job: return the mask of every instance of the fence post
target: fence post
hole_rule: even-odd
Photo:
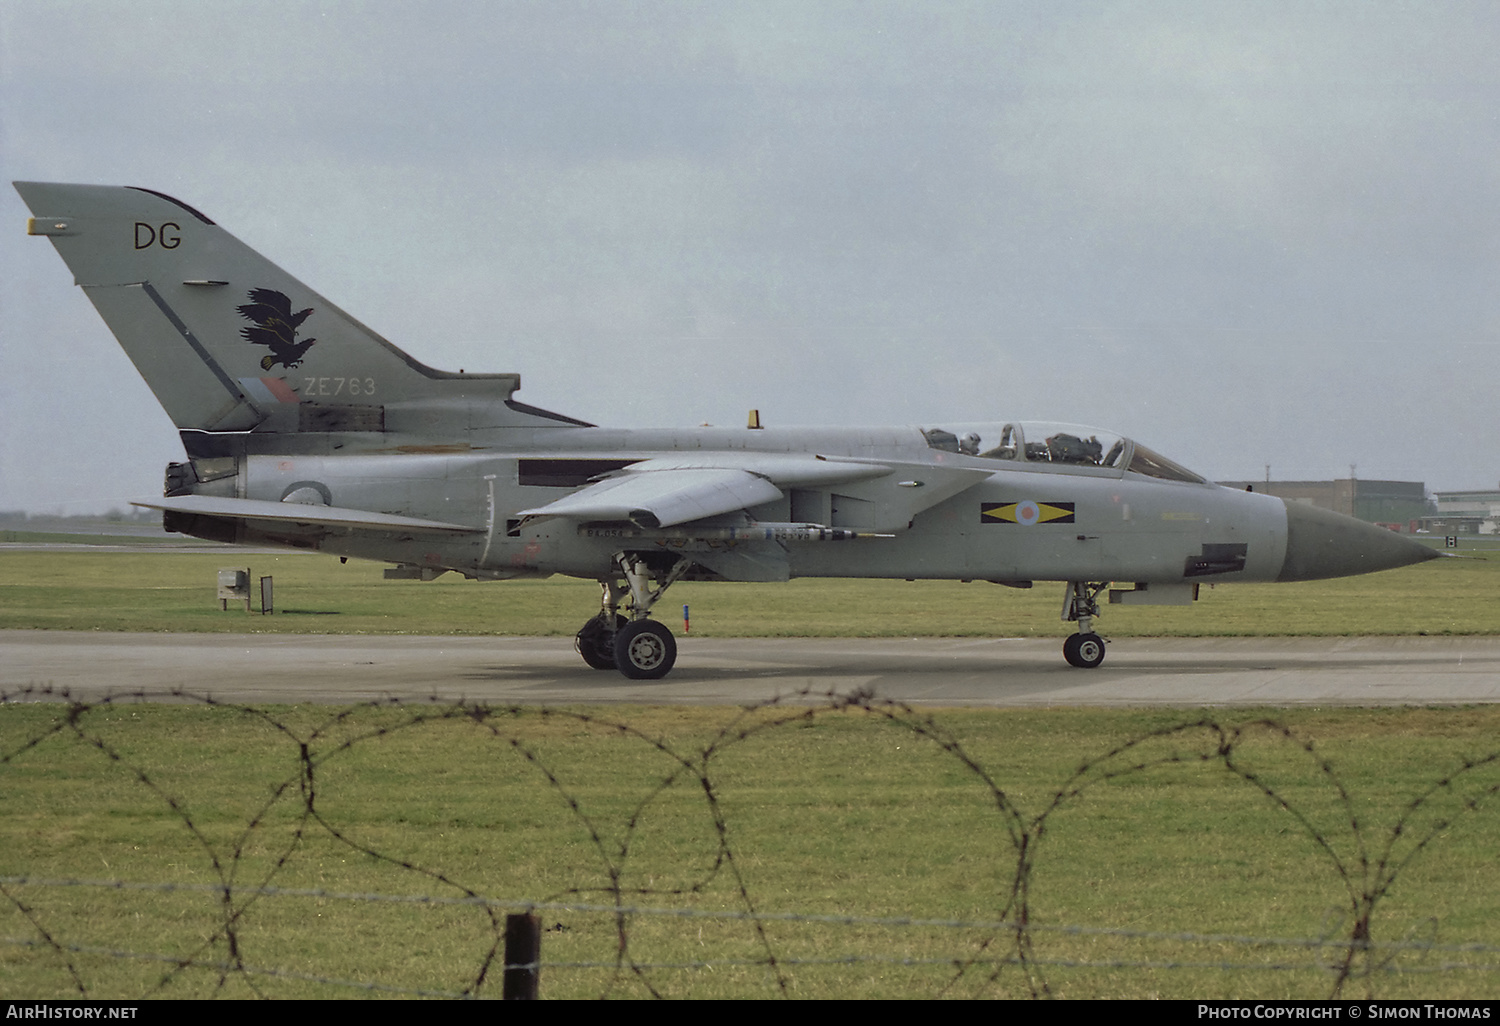
[[[538,1000],[539,984],[541,930],[540,917],[534,913],[507,914],[504,938],[504,967],[502,994],[503,1000]]]

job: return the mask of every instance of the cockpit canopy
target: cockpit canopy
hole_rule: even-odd
[[[987,459],[1082,467],[1093,467],[1125,471],[1165,480],[1205,484],[1205,479],[1145,446],[1113,433],[1077,425],[1037,422],[1012,422],[1003,424],[957,425],[952,429],[940,427],[924,428],[922,432],[930,448]]]

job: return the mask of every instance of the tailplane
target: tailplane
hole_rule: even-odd
[[[472,431],[521,426],[585,423],[514,402],[519,375],[444,373],[418,362],[229,234],[201,212],[164,194],[141,188],[20,182],[14,184],[33,214],[27,233],[47,236],[183,435],[190,449],[223,449],[191,438],[249,432],[234,448],[271,451],[256,435],[375,433],[431,441],[464,442]]]

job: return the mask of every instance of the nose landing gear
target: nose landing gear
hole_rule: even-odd
[[[1099,666],[1103,662],[1105,654],[1105,640],[1092,631],[1092,618],[1100,614],[1096,597],[1108,587],[1109,582],[1095,583],[1073,581],[1068,584],[1063,611],[1064,621],[1077,621],[1079,630],[1064,641],[1063,652],[1065,660],[1074,667],[1089,669]]]

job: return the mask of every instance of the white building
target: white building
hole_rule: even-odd
[[[1488,535],[1500,533],[1500,490],[1483,491],[1435,492],[1436,512],[1428,526],[1430,530],[1446,534],[1473,533]]]

